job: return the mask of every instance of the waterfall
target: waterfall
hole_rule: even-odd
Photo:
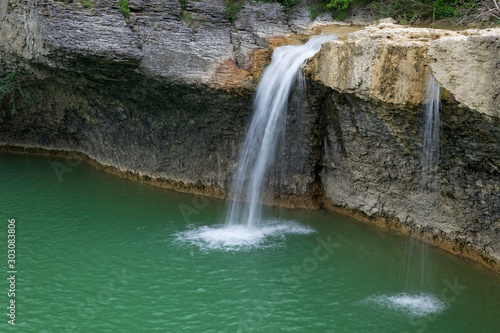
[[[321,36],[312,37],[305,45],[279,47],[274,50],[271,62],[264,72],[260,83],[257,89],[254,102],[254,112],[243,146],[239,159],[237,169],[233,178],[229,192],[225,222],[226,226],[244,225],[249,228],[258,228],[261,218],[261,206],[264,187],[264,180],[270,165],[274,158],[278,139],[282,130],[286,113],[288,99],[298,72],[305,61],[319,51],[322,43],[337,38],[333,36]]]
[[[434,77],[430,74],[425,99],[425,126],[423,144],[422,167],[422,188],[424,195],[429,193],[432,197],[437,191],[437,174],[439,154],[439,128],[440,116],[439,112],[440,102],[440,87],[436,83]],[[425,208],[431,208],[434,206],[435,202],[428,202]]]
[[[432,216],[433,210],[435,209],[438,189],[438,181],[437,177],[438,171],[439,149],[440,95],[440,88],[431,74],[428,80],[424,102],[425,106],[423,144],[421,159],[421,199],[419,203],[418,223],[424,228],[429,225],[429,220]],[[417,272],[418,270],[420,276],[419,281],[414,281],[414,288],[420,292],[428,291],[432,287],[430,284],[431,279],[428,267],[431,261],[429,257],[428,244],[426,243],[421,244],[421,251],[414,254],[415,239],[411,238],[407,258],[409,263],[407,268],[407,290],[410,290],[410,279],[412,271]],[[414,268],[410,263],[414,261]]]

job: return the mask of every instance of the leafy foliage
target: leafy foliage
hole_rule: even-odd
[[[26,101],[33,101],[35,100],[30,93],[25,94],[21,88],[21,82],[19,78],[19,72],[15,71],[9,73],[5,72],[0,66],[0,111],[2,111],[6,106],[9,110],[11,115],[17,112],[16,104],[16,100],[19,96]],[[0,122],[2,121],[2,112],[0,112]]]
[[[93,8],[94,6],[93,0],[80,0],[80,2],[84,8],[89,9]]]
[[[192,27],[195,21],[195,19],[193,18],[191,13],[183,9],[179,18],[179,20],[189,27]]]
[[[357,10],[361,9],[371,13],[375,18],[392,17],[402,24],[423,23],[427,23],[445,19],[449,20],[452,23],[464,24],[478,22],[500,22],[500,0],[317,0],[303,2],[311,5],[311,18],[315,19],[319,14],[328,13],[336,20],[345,20],[353,10]],[[225,0],[227,10],[226,17],[232,22],[235,18],[237,13],[242,8],[245,1],[260,2],[277,2],[282,4],[285,10],[289,10],[300,0]],[[188,0],[181,0],[182,3]]]
[[[330,13],[334,19],[344,20],[353,9],[358,8],[362,8],[370,11],[376,17],[392,17],[403,24],[409,24],[417,22],[423,23],[446,19],[452,22],[460,22],[460,19],[472,13],[473,9],[488,8],[490,14],[489,19],[500,19],[500,17],[496,17],[495,10],[497,4],[497,0],[412,0],[408,1],[398,0],[319,0],[319,4],[311,9],[311,17],[314,18],[321,13]],[[500,8],[498,13],[500,16]]]
[[[280,1],[279,1],[283,6],[285,10],[286,11],[290,10],[293,5],[295,4],[295,0],[282,0]]]
[[[130,9],[128,5],[128,1],[126,0],[119,0],[118,3],[118,4],[120,8],[121,12],[126,20],[127,19],[128,19],[130,15]]]
[[[226,5],[226,17],[231,23],[235,19],[238,12],[240,11],[243,6],[244,2],[244,0],[224,0]]]

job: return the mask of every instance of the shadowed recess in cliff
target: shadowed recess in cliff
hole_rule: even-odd
[[[218,246],[236,248],[258,244],[266,237],[275,233],[265,231],[277,228],[275,223],[267,222],[262,219],[262,200],[265,187],[265,178],[275,157],[279,137],[284,132],[287,104],[295,81],[305,80],[300,73],[300,68],[306,60],[318,52],[324,42],[337,38],[331,35],[319,35],[311,38],[306,44],[297,46],[288,45],[274,49],[271,63],[265,70],[255,95],[254,112],[240,155],[237,169],[233,177],[228,197],[224,227],[220,228],[192,231],[184,236],[197,243],[196,239],[202,239],[204,243],[209,243],[211,248]],[[278,227],[279,233],[302,233],[306,231],[289,224],[289,227]]]

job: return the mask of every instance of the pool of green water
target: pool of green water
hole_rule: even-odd
[[[3,313],[0,332],[338,332],[498,332],[500,325],[500,277],[476,264],[465,261],[429,246],[425,277],[430,287],[417,291],[408,289],[412,281],[420,279],[419,265],[405,265],[409,261],[418,261],[420,257],[408,258],[409,247],[412,243],[412,253],[420,253],[424,246],[399,235],[350,218],[323,211],[293,211],[271,208],[266,212],[269,221],[250,238],[233,244],[220,224],[224,203],[218,200],[178,193],[118,178],[98,171],[86,165],[53,158],[18,155],[0,155],[0,206],[3,289],[0,300]],[[8,219],[15,219],[16,251],[15,327],[8,323],[9,290],[7,259]]]

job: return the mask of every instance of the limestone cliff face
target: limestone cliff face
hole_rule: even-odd
[[[272,3],[247,3],[232,22],[227,21],[224,0],[187,1],[185,8],[176,0],[130,0],[131,18],[125,21],[115,1],[93,0],[93,8],[83,8],[80,1],[30,0],[0,1],[0,61],[4,70],[21,70],[24,89],[36,96],[36,102],[18,99],[16,114],[10,114],[8,102],[1,104],[0,147],[14,146],[80,152],[101,164],[155,183],[181,190],[224,196],[235,166],[252,107],[252,94],[275,46],[303,42],[318,22],[310,22],[307,6],[295,6],[291,13]],[[272,188],[265,199],[294,207],[340,206],[364,213],[381,221],[395,221],[404,227],[417,229],[421,234],[449,240],[455,252],[479,251],[491,268],[500,263],[500,144],[498,30],[459,32],[424,29],[407,29],[387,24],[368,28],[346,35],[324,46],[306,70],[310,78],[308,91],[292,95],[288,112],[286,137],[279,149],[280,158],[267,179]],[[428,212],[424,224],[420,183],[420,160],[423,126],[423,99],[428,74],[433,74],[443,89],[438,209]]]
[[[392,24],[380,24],[375,26],[371,26],[333,42],[326,44],[312,62],[313,78],[342,93],[351,93],[365,100],[376,100],[398,106],[423,104],[428,74],[432,74],[443,88],[452,93],[455,99],[466,107],[493,117],[500,117],[500,82],[497,78],[500,74],[500,29],[453,31],[436,29],[406,28]]]
[[[277,37],[310,30],[313,25],[308,18],[308,9],[302,6],[287,14],[277,3],[246,3],[232,23],[226,17],[226,6],[224,0],[187,1],[184,9],[179,0],[129,1],[131,12],[130,19],[125,20],[115,1],[92,0],[92,8],[84,8],[80,1],[32,0],[13,0],[0,2],[0,58],[4,68],[23,71],[26,91],[33,92],[38,102],[19,101],[17,115],[9,115],[7,103],[1,111],[4,121],[0,126],[0,144],[5,145],[76,151],[83,153],[102,164],[156,179],[162,179],[176,188],[223,196],[232,172],[236,166],[238,153],[252,107],[252,95],[260,74],[270,59],[270,49],[282,39]],[[315,180],[314,171],[315,159],[309,156],[311,140],[305,140],[298,145],[288,143],[284,152],[300,149],[301,155],[292,154],[286,177],[282,175],[280,187],[285,195],[307,198],[296,202],[301,206],[311,206],[310,189]],[[301,117],[296,122],[300,128],[311,128],[313,118]],[[301,132],[295,137],[312,136]]]
[[[14,0],[1,3],[0,49],[2,58],[17,57],[38,65],[43,64],[63,69],[74,70],[74,62],[84,58],[88,61],[104,60],[131,66],[141,74],[173,82],[199,85],[210,83],[219,66],[231,59],[240,69],[247,69],[252,65],[253,51],[269,47],[268,37],[308,31],[314,25],[308,18],[307,8],[301,6],[287,14],[280,5],[271,3],[245,4],[232,24],[226,17],[226,6],[224,0],[187,1],[184,10],[179,0],[130,1],[131,19],[124,19],[117,4],[113,1],[93,0],[91,8],[84,8],[79,1],[40,0]]]
[[[500,29],[455,32],[439,30],[404,28],[389,24],[382,24],[359,31],[325,45],[311,62],[311,75],[313,79],[331,88],[323,103],[322,110],[324,137],[321,180],[326,197],[335,204],[363,212],[368,216],[394,220],[402,226],[412,228],[417,233],[444,237],[456,241],[451,250],[458,252],[475,249],[485,254],[484,261],[488,264],[492,258],[500,260],[500,80]],[[421,162],[424,126],[424,99],[429,73],[434,76],[441,87],[441,117],[438,191],[436,198],[422,193]],[[436,199],[435,209],[429,206]]]
[[[435,77],[445,89],[452,93],[458,102],[471,109],[496,118],[500,118],[500,28],[481,31],[467,31],[461,34],[448,34],[432,43],[428,53],[431,70]]]

